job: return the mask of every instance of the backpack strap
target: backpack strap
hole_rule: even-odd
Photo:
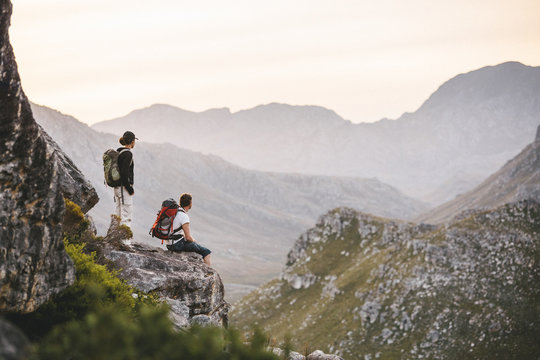
[[[121,154],[126,151],[131,152],[130,149],[126,148],[122,149],[118,154],[119,157],[120,155]],[[130,166],[133,164],[133,156],[131,157]]]
[[[181,226],[177,229],[173,229],[169,236],[177,233],[182,230],[182,226]],[[185,214],[186,214],[185,210],[181,207],[179,206],[177,210],[177,211],[181,211]],[[172,228],[174,227],[174,218],[176,218],[176,214],[173,218],[172,223],[173,226],[170,227]]]

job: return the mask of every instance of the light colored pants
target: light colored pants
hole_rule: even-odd
[[[123,190],[120,186],[114,188],[114,193],[116,205],[116,215],[121,219],[120,223],[131,227],[133,208],[133,196],[129,194],[129,193],[124,186]],[[123,193],[123,201],[122,198],[122,191]]]

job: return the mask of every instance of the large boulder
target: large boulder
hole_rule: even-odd
[[[108,259],[114,262],[121,270],[119,276],[124,279],[132,286],[145,292],[157,294],[161,300],[165,301],[170,305],[172,318],[177,327],[184,327],[192,324],[205,325],[228,326],[229,305],[224,299],[224,289],[222,281],[217,272],[203,263],[200,255],[193,253],[175,253],[167,251],[141,243],[134,243],[131,247],[131,251],[113,250],[106,255]]]
[[[45,139],[47,143],[48,149],[51,153],[57,164],[57,175],[60,189],[64,197],[77,204],[85,214],[98,203],[99,197],[95,189],[71,160],[53,139],[38,125],[41,134]]]
[[[55,294],[63,290],[75,280],[74,265],[63,248],[61,222],[64,211],[64,201],[62,197],[67,196],[87,211],[98,201],[95,191],[56,145],[34,121],[29,103],[22,89],[17,67],[8,34],[12,6],[9,1],[1,0],[0,7],[0,205],[0,312],[16,312],[25,313],[33,311]]]
[[[30,342],[21,331],[10,323],[0,318],[0,359],[5,360],[10,360],[27,359],[30,353]]]
[[[211,325],[228,327],[228,314],[230,306],[224,299],[224,287],[220,276],[214,269],[204,264],[200,255],[189,252],[171,252],[145,244],[136,242],[128,246],[124,242],[126,235],[116,216],[112,216],[111,226],[104,240],[106,244],[103,250],[105,258],[114,264],[114,267],[120,269],[119,276],[132,286],[147,293],[154,293],[161,300],[169,304],[171,311],[171,317],[177,328],[181,328],[195,324],[203,326]]]

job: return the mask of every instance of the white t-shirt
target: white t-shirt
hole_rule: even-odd
[[[184,211],[180,208],[177,213],[174,220],[173,225],[173,229],[176,230],[180,228],[183,224],[188,223],[190,222],[189,217]]]

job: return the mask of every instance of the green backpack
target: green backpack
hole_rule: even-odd
[[[125,151],[129,151],[129,149],[123,149],[119,152],[113,149],[108,149],[103,155],[103,161],[105,181],[107,185],[112,187],[116,187],[121,185],[121,181],[120,170],[118,164],[118,158],[121,153]]]

